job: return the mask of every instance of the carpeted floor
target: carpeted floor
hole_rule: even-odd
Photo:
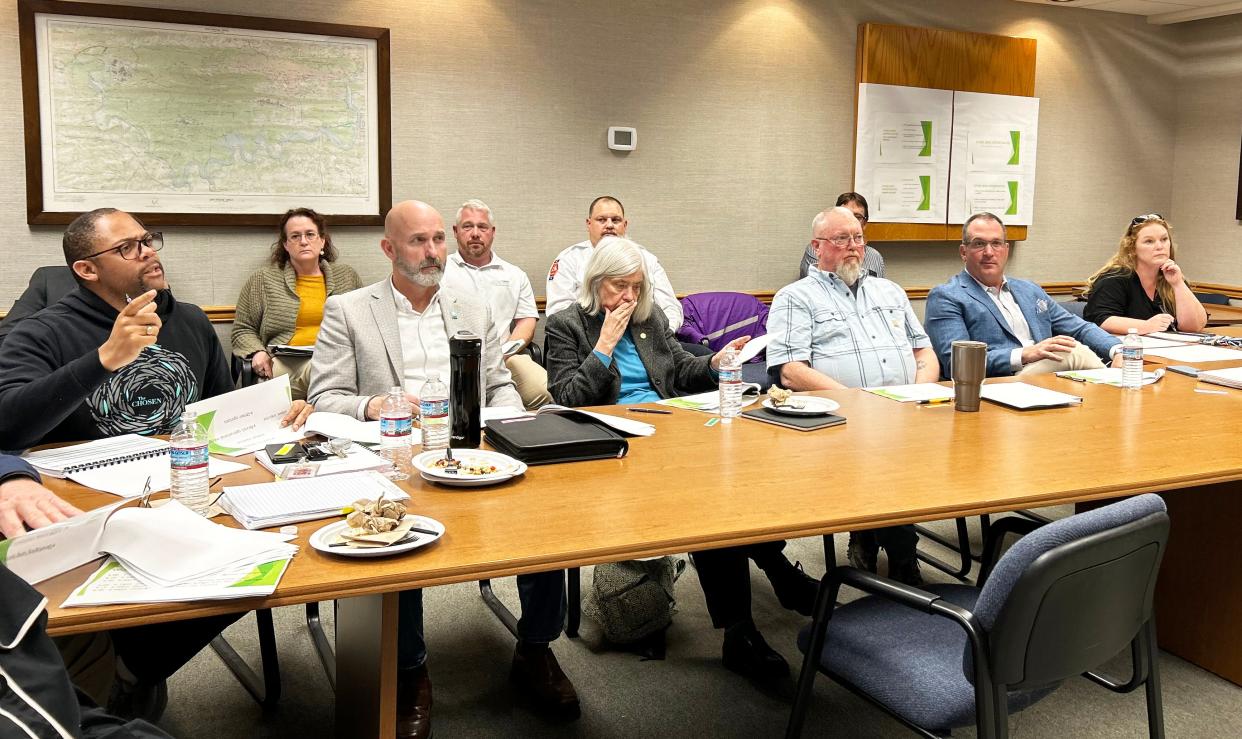
[[[711,629],[693,567],[678,582],[678,612],[668,634],[668,655],[665,661],[643,661],[633,654],[604,648],[594,623],[584,620],[580,639],[558,639],[553,648],[582,698],[583,718],[570,724],[549,723],[531,713],[509,687],[508,672],[514,640],[483,604],[473,583],[430,589],[425,595],[426,627],[435,702],[433,725],[437,737],[587,736],[593,737],[676,736],[731,737],[779,736],[784,733],[801,656],[793,640],[807,619],[780,607],[761,572],[752,568],[755,620],[769,642],[789,660],[795,676],[772,689],[763,689],[720,666],[720,633]],[[289,607],[275,611],[284,693],[277,707],[265,713],[231,676],[214,653],[206,649],[170,681],[170,703],[160,725],[176,737],[214,739],[225,737],[324,737],[333,735],[333,696],[307,634],[302,607]],[[1015,737],[1146,737],[1143,691],[1121,697],[1077,678],[1029,710],[1011,717],[1010,730]],[[1166,653],[1161,660],[1166,727],[1169,737],[1242,737],[1242,689]],[[902,726],[847,691],[820,677],[805,736],[862,737],[911,736]],[[790,542],[785,552],[817,577],[824,569],[821,539],[811,538]],[[226,635],[243,655],[258,660],[253,615],[230,627]],[[517,606],[513,579],[494,583],[503,600]],[[1112,674],[1127,674],[1128,659],[1117,659]],[[936,582],[949,579],[924,567],[925,577]],[[331,606],[325,603],[324,616],[331,635]],[[845,536],[838,536],[838,556],[843,561]],[[590,570],[584,570],[584,589],[590,585]],[[973,728],[954,733],[973,737]]]

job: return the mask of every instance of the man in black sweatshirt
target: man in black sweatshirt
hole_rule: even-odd
[[[225,354],[206,316],[198,306],[177,302],[171,293],[157,252],[163,245],[161,234],[149,232],[129,214],[111,209],[100,209],[82,215],[67,228],[63,240],[65,258],[80,286],[60,301],[20,323],[7,338],[0,356],[0,449],[20,450],[41,443],[95,439],[128,433],[151,434],[171,433],[186,405],[233,389]],[[299,427],[311,410],[296,403],[286,420]]]
[[[0,352],[0,448],[13,450],[56,441],[79,441],[132,433],[151,435],[172,432],[186,404],[231,391],[232,384],[223,349],[202,309],[173,299],[157,253],[163,246],[162,234],[150,232],[130,214],[106,207],[79,216],[64,232],[63,251],[79,287],[57,303],[21,322],[7,337]],[[164,681],[241,613],[112,631],[118,681],[108,708],[125,716],[158,717],[165,695]],[[297,400],[283,422],[299,429],[314,408]]]

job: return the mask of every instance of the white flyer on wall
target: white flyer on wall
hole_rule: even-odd
[[[948,198],[950,223],[961,223],[973,213],[987,211],[999,215],[1007,225],[1028,225],[1032,224],[1036,165],[1039,98],[966,92],[955,92],[953,100],[953,139]]]
[[[953,100],[953,91],[864,83],[859,86],[855,173],[855,189],[870,200],[871,222],[921,222],[944,223],[947,216],[947,206]]]

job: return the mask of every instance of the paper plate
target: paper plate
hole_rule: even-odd
[[[347,523],[342,520],[324,527],[312,534],[309,540],[311,547],[319,551],[337,556],[368,558],[383,557],[410,551],[435,542],[444,534],[445,528],[441,523],[429,517],[407,514],[413,517],[416,527],[438,532],[434,535],[418,533],[413,533],[414,539],[407,542],[386,547],[368,548],[355,548],[347,546],[329,546],[339,534],[348,528]]]
[[[776,413],[793,416],[817,416],[826,415],[840,409],[840,404],[834,400],[813,396],[794,396],[791,400],[802,402],[802,408],[797,408],[786,405],[779,406],[772,402],[770,397],[764,399],[762,406]]]
[[[424,479],[434,482],[457,486],[475,486],[500,483],[522,474],[527,470],[526,464],[507,455],[494,451],[470,449],[453,450],[454,457],[463,467],[456,473],[449,473],[435,463],[444,460],[445,452],[440,450],[425,452],[416,456],[412,461],[412,466],[419,471]],[[475,474],[468,471],[470,466],[492,466],[496,468],[495,472],[484,474]]]

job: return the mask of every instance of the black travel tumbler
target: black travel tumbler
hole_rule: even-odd
[[[453,448],[479,448],[481,440],[481,387],[480,378],[482,339],[471,332],[461,331],[450,337],[450,411],[451,425],[449,446]]]

